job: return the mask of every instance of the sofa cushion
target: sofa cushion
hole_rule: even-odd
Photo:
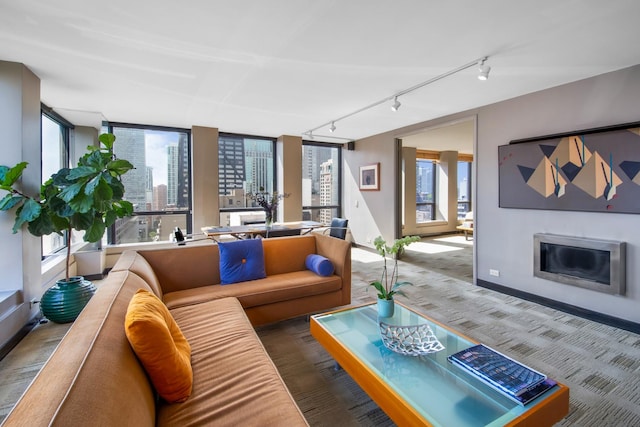
[[[306,426],[306,422],[237,300],[232,297],[170,310],[173,316],[192,346],[192,364],[194,375],[193,394],[186,402],[175,405],[163,405],[158,408],[157,426],[245,426],[249,425],[272,426]],[[236,286],[222,286],[227,289]]]
[[[267,276],[271,276],[298,271],[305,270],[305,261],[308,254],[318,253],[316,246],[316,239],[312,234],[307,235],[277,238],[275,239],[264,239],[263,244],[264,249],[265,267]]]
[[[184,402],[190,395],[192,390],[193,376],[191,365],[191,348],[166,306],[152,293],[143,289],[139,289],[129,303],[125,319],[125,333],[136,354],[142,363],[159,395],[168,402]]]
[[[266,277],[262,239],[248,239],[223,243],[223,242],[218,243],[220,254],[220,276],[222,284],[230,284],[259,279]]]
[[[318,275],[326,277],[332,275],[334,271],[334,267],[331,261],[327,258],[323,256],[315,254],[309,254],[306,258],[305,264],[307,269],[313,272]]]
[[[164,302],[170,310],[179,307],[227,297],[237,297],[245,309],[251,307],[291,300],[338,291],[342,288],[342,279],[335,275],[327,277],[319,276],[306,269],[301,271],[271,276],[261,279],[236,284],[232,286],[218,285],[212,285],[168,293],[165,293]]]

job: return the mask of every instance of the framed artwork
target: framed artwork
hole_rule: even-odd
[[[503,208],[514,208],[621,213],[640,213],[640,127],[640,122],[602,128],[585,130],[562,134],[512,141],[508,145],[498,146],[499,162],[499,205]]]
[[[380,163],[370,165],[362,166],[360,168],[360,178],[359,187],[361,191],[379,191],[380,189],[379,172],[380,174]]]

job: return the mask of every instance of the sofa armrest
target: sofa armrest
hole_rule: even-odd
[[[348,241],[321,234],[314,234],[316,239],[316,250],[318,254],[330,259],[334,266],[336,275],[340,276],[342,281],[342,305],[350,304],[351,300],[351,245]]]

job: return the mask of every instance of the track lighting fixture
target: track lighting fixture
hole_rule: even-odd
[[[491,68],[490,66],[485,64],[486,58],[485,58],[478,62],[479,70],[479,72],[478,79],[483,81],[488,79],[489,71],[490,73]]]
[[[309,139],[314,139],[313,132],[330,125],[329,130],[332,134],[336,129],[335,122],[346,119],[353,116],[393,100],[391,110],[395,112],[400,108],[401,104],[397,98],[402,96],[455,74],[472,67],[477,66],[479,71],[478,79],[483,80],[487,80],[491,67],[485,63],[489,56],[485,56],[460,66],[403,90],[395,93],[371,104],[367,105],[349,113],[318,126],[303,133],[303,135],[308,135]],[[335,139],[348,139],[339,137],[326,135],[325,137]]]
[[[398,99],[397,95],[394,99],[394,102],[392,106],[391,105],[391,110],[395,112],[400,108],[401,104],[398,100]]]

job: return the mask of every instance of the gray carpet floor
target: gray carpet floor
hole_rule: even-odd
[[[404,288],[407,297],[397,297],[400,301],[478,341],[482,342],[530,366],[567,385],[570,389],[570,413],[557,426],[640,426],[640,335],[587,320],[536,304],[472,285],[472,241],[466,241],[460,236],[425,239],[409,247],[400,264],[401,280],[409,280],[414,285]],[[394,425],[345,372],[334,368],[334,361],[310,335],[308,322],[302,317],[257,329],[260,336],[296,400],[312,426],[375,426]],[[383,264],[380,255],[355,247],[352,252],[353,281],[352,304],[375,301],[375,291],[367,285],[377,278]]]
[[[400,264],[401,279],[411,281],[414,286],[404,287],[407,297],[397,297],[400,301],[474,339],[497,349],[545,373],[570,387],[570,413],[558,426],[613,427],[640,426],[640,336],[472,285],[472,241],[465,241],[461,235],[422,240],[410,246]],[[310,335],[308,321],[303,317],[258,328],[258,333],[297,402],[312,426],[394,426],[392,422],[349,376],[345,371],[335,369],[334,361]],[[57,345],[69,326],[49,323],[37,326],[0,364],[0,423]],[[375,292],[367,284],[379,278],[382,262],[380,255],[358,248],[352,248],[353,283],[352,304],[375,301]]]

